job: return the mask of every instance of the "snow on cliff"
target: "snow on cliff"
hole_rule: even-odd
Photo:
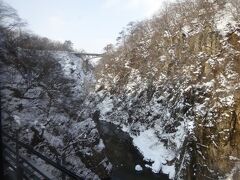
[[[178,15],[172,23],[166,24],[171,27],[168,32],[159,30],[164,24],[166,19],[170,14],[163,18],[157,16],[152,21],[140,23],[129,32],[123,39],[123,43],[115,54],[111,54],[114,58],[108,60],[103,69],[100,78],[97,82],[97,87],[104,87],[97,94],[102,101],[98,106],[101,115],[100,119],[118,125],[132,137],[133,144],[137,147],[146,161],[153,162],[148,166],[155,173],[162,172],[169,175],[169,179],[183,179],[187,166],[191,166],[191,158],[198,156],[198,163],[193,171],[193,176],[204,178],[205,174],[200,172],[207,172],[213,177],[220,176],[212,169],[218,169],[222,174],[222,170],[217,163],[218,157],[210,153],[215,152],[221,153],[218,147],[223,139],[227,145],[231,130],[228,126],[231,122],[235,111],[239,112],[236,107],[237,100],[236,95],[239,89],[239,65],[238,57],[240,44],[239,29],[239,24],[233,16],[233,6],[229,3],[222,4],[217,2],[205,1],[211,3],[207,11],[203,8],[198,11],[186,20],[186,12],[183,13],[183,19]],[[225,156],[235,152],[239,146],[231,151],[225,152]],[[228,130],[223,132],[222,125]],[[204,147],[213,151],[204,151]],[[201,9],[203,4],[199,3]],[[207,141],[202,142],[205,137]],[[176,28],[173,23],[177,23]],[[170,31],[175,28],[175,32]],[[148,30],[152,32],[150,36]],[[216,164],[212,165],[213,160]]]

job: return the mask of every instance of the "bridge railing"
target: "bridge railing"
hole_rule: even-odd
[[[74,54],[86,56],[95,56],[102,57],[103,55],[104,54],[96,53],[85,53],[77,52],[73,52]]]
[[[104,54],[92,53],[87,53],[75,52],[71,52],[74,54],[79,57],[88,57],[89,59],[100,58],[104,56]]]
[[[37,151],[33,149],[33,147],[18,140],[18,135],[15,136],[17,137],[12,137],[12,136],[3,131],[2,132],[2,137],[11,140],[11,142],[15,143],[15,148],[14,148],[3,141],[2,143],[3,151],[4,164],[5,164],[13,169],[17,178],[17,180],[30,179],[43,180],[47,180],[54,179],[53,177],[49,177],[49,175],[45,174],[47,173],[42,171],[32,163],[28,160],[25,157],[21,156],[19,152],[20,148],[23,148],[27,150],[29,154],[34,155],[39,158],[43,160],[47,164],[53,167],[61,172],[62,176],[63,177],[59,178],[65,180],[66,178],[67,177],[71,179],[75,179],[79,180],[83,179],[74,173],[64,167],[58,163],[55,162]]]

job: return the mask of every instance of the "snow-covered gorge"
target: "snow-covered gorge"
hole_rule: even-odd
[[[109,46],[103,59],[104,65],[100,64],[97,73],[98,80],[96,88],[97,95],[103,99],[98,106],[101,115],[99,119],[117,124],[132,137],[135,145],[143,155],[145,160],[152,161],[153,165],[146,165],[156,173],[161,172],[168,174],[171,179],[217,179],[226,177],[230,173],[236,180],[239,176],[239,155],[240,115],[240,58],[240,21],[233,14],[235,8],[231,2],[225,1],[214,2],[210,1],[198,1],[189,3],[185,2],[173,5],[152,19],[130,25],[116,47]]]
[[[4,35],[0,34],[1,86],[3,129],[14,135],[17,129],[21,128],[20,134],[21,140],[31,145],[36,149],[55,161],[65,160],[64,166],[86,179],[97,179],[109,177],[112,167],[105,150],[107,145],[99,132],[99,121],[106,121],[114,124],[122,130],[129,134],[129,139],[142,155],[144,160],[141,165],[136,163],[135,169],[138,173],[147,168],[156,173],[166,173],[170,179],[204,179],[239,178],[240,141],[240,25],[237,5],[233,6],[232,2],[239,2],[239,0],[220,1],[200,0],[179,2],[170,6],[152,18],[138,23],[133,23],[128,26],[127,31],[122,33],[116,46],[108,46],[105,53],[98,66],[94,68],[95,74],[93,74],[93,68],[85,59],[80,58],[69,52],[44,50],[40,51],[22,49],[18,47],[9,48],[5,47]],[[40,168],[56,178],[61,174],[35,157],[22,150],[22,154],[26,156]]]

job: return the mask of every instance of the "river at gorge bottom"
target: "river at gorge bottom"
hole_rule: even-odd
[[[132,139],[127,133],[122,131],[119,127],[111,123],[103,121],[99,121],[98,127],[100,135],[104,142],[106,150],[106,154],[113,166],[113,169],[111,175],[111,180],[169,180],[168,176],[164,174],[160,173],[155,174],[150,169],[145,167],[145,164],[151,164],[151,163],[144,161],[142,155],[132,143]],[[140,165],[142,167],[142,171],[136,171],[135,168],[136,165]]]

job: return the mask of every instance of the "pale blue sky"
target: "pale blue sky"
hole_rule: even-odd
[[[3,0],[17,10],[20,17],[28,23],[28,28],[34,33],[56,40],[71,40],[74,44],[74,48],[83,49],[89,52],[102,52],[102,49],[109,43],[115,43],[115,40],[121,30],[131,21],[141,20],[149,17],[155,13],[162,5],[163,0]]]

